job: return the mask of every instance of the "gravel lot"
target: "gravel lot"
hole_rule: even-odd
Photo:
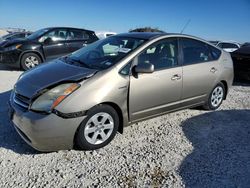
[[[21,72],[13,71],[0,65],[0,170],[0,187],[83,187],[87,186],[110,187],[228,187],[249,187],[250,181],[250,84],[235,84],[230,91],[228,98],[219,110],[210,112],[193,109],[184,110],[166,115],[136,124],[126,128],[123,135],[118,134],[113,142],[105,148],[94,151],[63,151],[48,153],[40,153],[34,150],[24,143],[9,122],[7,115],[7,107],[6,103],[9,97],[10,91]]]

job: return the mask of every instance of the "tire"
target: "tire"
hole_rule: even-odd
[[[224,84],[222,84],[221,82],[217,84],[213,89],[210,94],[206,103],[203,107],[204,109],[209,110],[217,110],[215,109],[219,108],[223,101],[225,97],[225,88]]]
[[[40,57],[37,54],[33,53],[27,53],[23,55],[21,59],[21,68],[24,70],[28,70],[40,64],[41,62],[42,64],[42,61]]]
[[[75,145],[77,149],[84,150],[94,150],[105,146],[110,143],[115,136],[119,126],[119,117],[116,111],[111,106],[107,105],[98,105],[90,110],[89,112],[88,110],[87,116],[83,121],[79,127],[76,133],[75,138]]]

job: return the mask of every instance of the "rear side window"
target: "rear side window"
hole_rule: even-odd
[[[209,46],[211,54],[212,59],[215,60],[219,59],[219,58],[221,54],[221,50],[218,49],[212,46]]]
[[[91,37],[89,35],[86,31],[73,29],[71,31],[70,29],[67,36],[67,40],[87,40]]]
[[[180,39],[182,45],[183,59],[183,64],[186,65],[201,63],[206,62],[213,60],[211,57],[210,52],[210,51],[207,44],[203,42],[197,40],[185,38],[181,38],[183,39]]]

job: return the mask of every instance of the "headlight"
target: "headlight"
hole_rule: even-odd
[[[22,44],[19,44],[15,45],[4,48],[5,51],[10,51],[18,49],[22,46]]]
[[[49,113],[58,105],[68,96],[80,87],[80,84],[74,83],[66,83],[68,84],[64,84],[57,86],[54,88],[46,92],[37,98],[32,104],[30,108],[31,110],[38,111],[47,112]]]

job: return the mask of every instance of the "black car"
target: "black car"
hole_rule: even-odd
[[[245,79],[250,80],[250,45],[245,45],[243,46],[237,50],[231,53],[231,54],[234,64],[235,78],[238,79]]]
[[[10,65],[27,70],[36,66],[43,62],[68,54],[77,50],[90,43],[94,42],[98,39],[94,32],[89,30],[73,28],[63,27],[52,27],[50,28],[45,28],[37,31],[33,33],[25,39],[21,39],[11,40],[7,42],[0,46],[0,63]]]
[[[243,44],[240,46],[243,47],[250,46],[250,42],[247,42]]]

